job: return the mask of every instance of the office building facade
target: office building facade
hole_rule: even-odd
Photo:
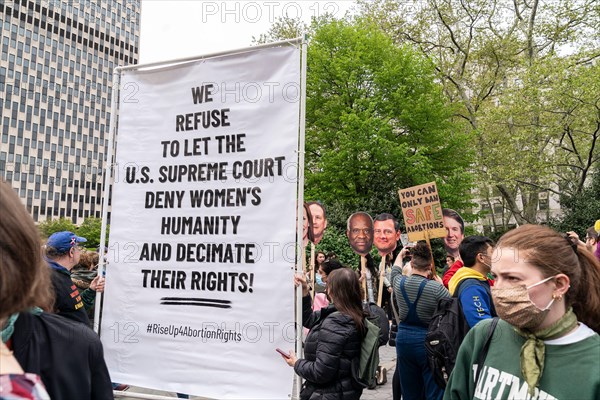
[[[1,52],[0,69],[0,120],[2,124],[0,147],[0,176],[12,184],[36,222],[64,217],[79,225],[87,217],[101,217],[104,177],[107,160],[112,90],[112,77],[115,66],[138,64],[140,8],[140,0],[59,1],[55,0],[3,0],[0,4]]]

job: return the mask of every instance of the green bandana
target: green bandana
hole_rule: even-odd
[[[14,325],[20,313],[14,313],[8,318],[3,326],[2,326],[0,331],[2,342],[5,343],[9,340],[14,332]],[[44,311],[38,307],[32,307],[28,312],[34,315],[39,315]]]
[[[17,313],[10,315],[10,316],[2,327],[2,330],[0,331],[1,335],[2,342],[5,343],[8,341],[14,332],[14,324],[19,314]]]
[[[550,340],[560,337],[574,329],[577,324],[577,318],[570,307],[565,314],[556,322],[547,328],[536,332],[530,332],[515,328],[516,332],[527,339],[521,349],[520,357],[521,361],[521,372],[529,387],[529,394],[533,397],[534,391],[538,384],[543,372],[545,356],[545,347],[544,340]]]

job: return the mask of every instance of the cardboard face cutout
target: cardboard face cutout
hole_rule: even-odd
[[[377,220],[374,221],[374,244],[380,255],[383,256],[390,254],[396,249],[398,240],[400,240],[400,231],[395,229],[395,221],[391,219],[381,221]]]
[[[308,240],[313,241],[313,235],[312,218],[308,204],[305,201],[303,208],[303,239],[302,243],[304,247],[308,244]]]
[[[316,245],[323,239],[324,232],[327,227],[326,213],[323,205],[317,202],[313,201],[312,202],[308,202],[310,214],[312,215],[312,230],[314,239],[310,240]]]
[[[362,212],[358,212],[351,215],[348,221],[347,235],[350,245],[355,253],[365,257],[370,251],[373,244],[373,221],[369,214]]]
[[[464,237],[464,222],[461,216],[454,210],[445,208],[442,212],[443,216],[443,223],[447,233],[443,240],[445,249],[448,255],[452,256],[456,259],[460,259],[459,247]]]

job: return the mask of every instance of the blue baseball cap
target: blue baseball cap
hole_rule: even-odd
[[[86,238],[77,236],[72,232],[66,231],[60,231],[62,232],[57,232],[51,235],[47,241],[47,245],[56,249],[60,253],[64,253],[68,251],[73,247],[77,246],[78,243],[86,242],[88,240]]]

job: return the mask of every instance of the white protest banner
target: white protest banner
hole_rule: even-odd
[[[135,69],[122,71],[110,236],[101,335],[112,380],[142,387],[222,399],[282,399],[292,395],[293,371],[274,349],[293,350],[295,341],[293,281],[295,258],[300,87],[300,48],[288,46],[253,50],[156,69]]]
[[[446,231],[443,222],[442,210],[435,181],[428,183],[404,189],[398,191],[405,224],[409,240],[414,242],[420,240],[442,237],[446,236]]]

